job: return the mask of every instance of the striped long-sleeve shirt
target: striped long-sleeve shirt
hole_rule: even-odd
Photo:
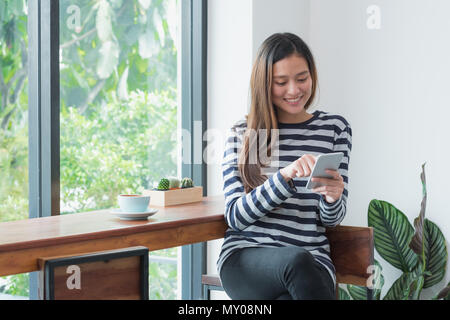
[[[229,227],[226,233],[217,264],[219,273],[224,262],[235,250],[248,247],[274,247],[297,246],[308,250],[318,262],[325,266],[336,283],[335,270],[331,259],[329,242],[325,234],[325,227],[332,227],[338,225],[345,218],[348,193],[348,168],[352,142],[352,133],[350,125],[343,117],[316,110],[311,118],[303,123],[291,124],[279,123],[279,156],[277,166],[273,167],[273,172],[264,183],[246,194],[238,168],[239,153],[242,146],[244,133],[247,127],[245,119],[237,122],[230,131],[227,139],[222,166],[225,200],[225,219]],[[345,187],[342,195],[339,200],[331,204],[327,203],[322,195],[306,189],[307,177],[293,179],[293,186],[286,182],[281,175],[280,170],[305,154],[319,155],[333,152],[343,152],[344,156],[338,170],[344,181]]]

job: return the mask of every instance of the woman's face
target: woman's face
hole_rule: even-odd
[[[306,120],[311,116],[306,113],[304,106],[311,96],[312,86],[312,81],[307,62],[303,57],[293,54],[277,62],[273,66],[272,95],[272,103],[278,108],[278,120],[281,122],[289,123],[301,122]]]

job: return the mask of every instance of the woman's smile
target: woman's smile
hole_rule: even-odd
[[[300,101],[303,96],[303,95],[299,96],[298,96],[294,98],[286,98],[284,99],[288,104],[292,106],[296,106],[298,105]]]

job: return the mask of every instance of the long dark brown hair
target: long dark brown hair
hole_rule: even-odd
[[[267,156],[271,155],[272,129],[278,129],[278,123],[277,112],[272,102],[271,90],[272,86],[273,70],[273,65],[279,61],[294,54],[304,58],[307,62],[312,80],[312,85],[311,96],[304,106],[307,110],[315,96],[317,85],[317,72],[314,60],[311,52],[306,43],[299,37],[290,33],[276,33],[265,40],[259,49],[252,71],[250,84],[251,98],[250,112],[247,116],[247,128],[244,136],[242,148],[239,157],[238,167],[244,186],[246,194],[267,180],[267,176],[261,174],[261,168],[268,164],[261,163],[259,155],[259,143],[257,135],[250,133],[261,132],[258,130],[266,130],[267,134],[267,141],[262,145],[267,146]],[[254,163],[248,160],[250,156],[258,161]],[[258,155],[251,155],[250,150],[253,154],[254,150]]]

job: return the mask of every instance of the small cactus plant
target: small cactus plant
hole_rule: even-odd
[[[160,190],[168,190],[170,186],[170,181],[168,179],[164,178],[162,178],[159,183],[157,189]]]
[[[189,188],[194,186],[192,179],[186,177],[181,180],[181,188]]]
[[[169,187],[170,189],[175,188],[179,188],[180,186],[180,180],[176,178],[169,178]]]

